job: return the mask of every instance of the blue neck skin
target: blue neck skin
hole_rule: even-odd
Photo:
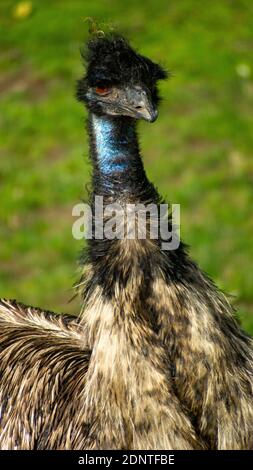
[[[135,153],[138,159],[138,148],[135,130],[135,124],[129,119],[125,120],[120,118],[112,118],[104,116],[98,116],[93,114],[91,120],[92,132],[95,146],[96,158],[99,170],[104,177],[117,173],[126,172],[132,163],[134,155]]]

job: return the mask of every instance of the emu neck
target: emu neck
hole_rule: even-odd
[[[101,286],[105,296],[111,298],[119,295],[118,301],[125,303],[125,298],[130,296],[132,302],[141,296],[146,297],[146,292],[140,292],[147,285],[143,281],[144,275],[149,278],[151,267],[149,262],[150,252],[157,251],[158,240],[138,239],[138,230],[145,229],[150,230],[146,225],[146,221],[143,217],[143,227],[136,227],[136,218],[132,216],[131,223],[127,216],[127,204],[137,207],[140,203],[145,206],[151,203],[159,204],[160,198],[154,187],[147,179],[139,152],[136,128],[136,122],[131,118],[100,116],[91,113],[88,120],[90,141],[90,155],[93,166],[93,190],[91,198],[92,213],[93,217],[92,238],[88,240],[84,258],[86,264],[92,266],[92,276],[88,280],[84,273],[85,281],[82,285],[83,298],[87,300],[95,285]],[[112,217],[104,210],[114,203],[114,212]],[[102,196],[102,204],[98,201],[97,196]],[[109,228],[110,236],[106,230]],[[126,235],[130,233],[130,238]]]
[[[93,114],[90,117],[89,122],[91,141],[91,156],[93,164],[93,182],[94,194],[103,195],[116,195],[116,199],[120,196],[136,196],[142,193],[146,189],[149,183],[146,177],[142,162],[140,156],[136,128],[136,123],[133,119],[126,117],[116,117],[100,116]]]

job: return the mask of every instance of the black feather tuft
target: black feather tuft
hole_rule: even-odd
[[[157,94],[156,87],[156,81],[167,78],[168,74],[163,67],[155,63],[148,58],[139,54],[131,47],[126,39],[114,33],[102,37],[97,37],[88,41],[87,45],[82,51],[82,56],[86,64],[86,74],[82,79],[78,81],[77,94],[77,99],[85,101],[85,94],[88,87],[93,87],[102,84],[119,85],[140,84],[145,86]]]

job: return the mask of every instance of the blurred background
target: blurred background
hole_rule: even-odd
[[[244,328],[253,334],[253,188],[253,3],[248,0],[145,0],[137,2],[133,0],[38,0],[21,2],[1,0],[0,5],[0,140],[0,296],[14,298],[28,304],[64,312],[79,312],[78,301],[68,302],[73,294],[72,284],[78,279],[77,261],[83,242],[72,239],[72,207],[86,195],[85,186],[90,178],[90,168],[87,159],[87,138],[84,127],[85,115],[83,108],[74,98],[76,80],[83,74],[79,50],[87,35],[87,23],[83,20],[88,16],[114,24],[119,31],[125,34],[141,52],[160,62],[174,74],[170,81],[161,85],[163,100],[159,120],[153,125],[141,123],[140,136],[145,165],[148,175],[168,201],[181,204],[181,231],[183,238],[191,247],[192,256],[223,290],[230,294]]]

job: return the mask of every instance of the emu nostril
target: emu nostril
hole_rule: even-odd
[[[143,107],[141,106],[136,106],[135,109],[143,109]]]

